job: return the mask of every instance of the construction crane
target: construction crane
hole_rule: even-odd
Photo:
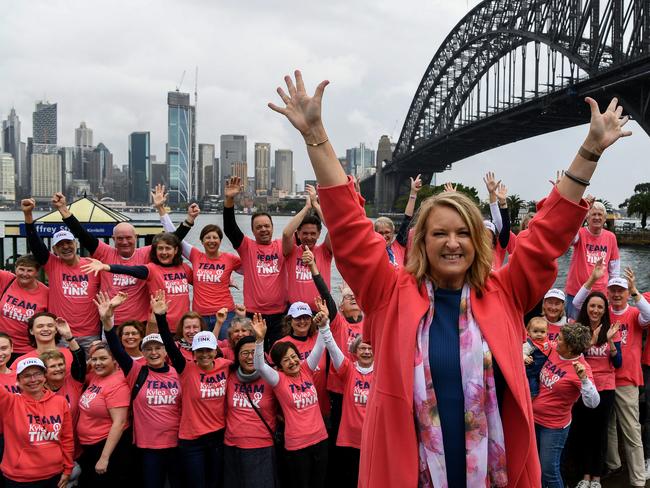
[[[185,69],[182,74],[181,78],[177,86],[176,87],[176,91],[179,92],[183,82],[186,73]]]

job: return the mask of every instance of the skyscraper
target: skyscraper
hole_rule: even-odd
[[[360,143],[359,147],[351,148],[346,151],[346,159],[350,167],[350,171],[359,178],[362,178],[371,174],[372,174],[374,167],[375,155],[375,151],[366,148],[365,143]]]
[[[48,154],[34,152],[31,156],[31,196],[38,202],[49,202],[53,194],[61,190],[62,186],[62,180],[61,157],[58,153]]]
[[[93,153],[94,148],[93,143],[93,133],[92,129],[88,128],[85,122],[82,121],[79,127],[75,129],[75,154],[76,159],[73,168],[73,175],[75,179],[90,179],[89,172],[89,168],[92,163]]]
[[[129,139],[129,161],[128,165],[129,185],[129,202],[140,204],[145,204],[149,202],[150,160],[150,132],[135,132],[130,134]]]
[[[200,173],[199,176],[199,180],[198,197],[201,197],[205,195],[211,195],[215,193],[214,188],[214,170],[215,148],[215,144],[199,144],[198,147],[199,156],[198,161],[199,161],[198,165]]]
[[[275,188],[279,190],[289,192],[287,193],[292,193],[294,189],[292,186],[293,182],[293,155],[292,150],[286,149],[279,149],[275,151]]]
[[[15,186],[15,194],[21,198],[29,193],[29,174],[26,165],[24,150],[21,141],[21,124],[14,108],[12,108],[7,118],[2,124],[3,130],[3,148],[5,152],[12,155],[14,162]]]
[[[80,124],[80,127],[75,129],[75,146],[80,147],[86,147],[88,148],[93,147],[93,130],[87,127],[86,122],[82,121]]]
[[[168,127],[167,160],[169,172],[169,204],[176,204],[190,201],[194,197],[193,184],[193,174],[195,157],[194,153],[195,127],[195,114],[194,107],[190,105],[190,94],[177,91],[168,92]]]
[[[259,195],[266,195],[270,189],[270,163],[271,145],[268,143],[255,143],[255,192]]]
[[[33,114],[33,154],[56,154],[57,150],[57,104],[51,104],[48,102],[42,101],[36,103],[36,108]]]
[[[71,193],[72,184],[74,177],[74,167],[77,159],[76,148],[72,147],[61,147],[59,150],[59,154],[61,158],[62,174],[62,186],[61,191],[63,191],[66,196],[73,197]]]
[[[232,163],[232,176],[240,177],[243,186],[243,190],[246,194],[249,191],[248,184],[247,163],[238,161]]]
[[[225,182],[232,174],[232,164],[236,162],[247,162],[247,140],[245,135],[221,135],[220,140],[220,166],[219,185],[220,193],[222,196]]]
[[[89,165],[88,176],[91,192],[96,196],[104,195],[105,193],[110,192],[110,180],[112,175],[113,161],[113,156],[109,149],[102,143],[99,143],[97,147],[93,150],[91,161]]]
[[[16,180],[15,165],[12,154],[5,152],[0,152],[0,202],[12,203],[16,200],[16,195],[15,191],[16,187]]]

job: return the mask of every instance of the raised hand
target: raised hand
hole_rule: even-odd
[[[594,99],[588,97],[584,100],[589,104],[591,111],[591,118],[589,132],[584,145],[586,149],[598,155],[602,154],[604,150],[616,142],[619,138],[630,136],[633,132],[623,130],[623,128],[630,118],[627,116],[622,116],[623,107],[619,105],[616,96],[612,99],[605,112],[601,113],[598,104]]]
[[[423,186],[420,173],[418,174],[415,179],[411,177],[410,178],[410,190],[411,194],[417,194]]]
[[[93,301],[96,306],[98,310],[99,316],[102,323],[108,323],[113,316],[114,309],[111,305],[111,301],[110,297],[108,293],[103,291],[99,291]]]
[[[164,290],[157,290],[154,294],[150,296],[150,306],[153,313],[157,315],[162,315],[167,313],[169,302],[166,301],[165,293]]]
[[[497,189],[500,182],[500,181],[501,180],[497,181],[493,172],[489,172],[484,176],[483,180],[489,193],[489,194],[493,195],[496,194]]]
[[[88,262],[79,268],[85,273],[93,273],[96,277],[99,272],[106,271],[110,271],[110,266],[101,262],[101,261],[92,258],[88,258]]]
[[[35,200],[33,199],[22,199],[20,203],[21,203],[21,209],[23,213],[30,213],[34,210],[35,206]]]
[[[59,211],[63,208],[67,207],[66,197],[65,197],[63,193],[59,192],[58,192],[53,195],[53,196],[51,200],[51,203],[54,208]]]
[[[555,180],[550,179],[548,180],[553,186],[557,186],[564,175],[564,170],[560,170],[556,171],[556,176]]]
[[[574,361],[572,364],[576,373],[578,377],[582,380],[587,378],[586,369],[584,365],[578,361]]]
[[[620,326],[621,326],[620,322],[615,322],[615,323],[611,325],[607,332],[607,340],[610,341],[616,334],[620,330]]]
[[[306,192],[308,193],[311,204],[312,207],[317,208],[320,206],[318,199],[316,188],[312,185],[308,184],[306,185],[305,186]]]
[[[318,310],[313,319],[314,323],[319,327],[324,327],[327,323],[329,315],[326,303],[321,297],[316,297],[315,300],[316,307]]]
[[[65,319],[61,317],[57,317],[55,320],[55,325],[58,332],[60,336],[66,340],[73,336],[69,325]]]
[[[630,294],[635,295],[634,294],[638,293],[638,291],[636,285],[636,280],[634,272],[631,267],[626,267],[624,271],[624,276],[628,283],[628,289],[630,293]]]
[[[218,322],[223,324],[227,318],[228,310],[226,307],[219,309],[216,314],[216,317]]]
[[[235,307],[235,314],[237,317],[244,318],[246,317],[246,307],[242,304],[236,304]]]
[[[590,209],[593,205],[595,201],[595,197],[593,195],[589,194],[587,194],[584,198],[584,199],[588,205],[588,206]]]
[[[325,87],[330,83],[326,80],[321,82],[316,88],[313,96],[309,96],[306,92],[301,72],[297,69],[294,73],[295,79],[295,83],[289,75],[283,77],[287,87],[288,94],[280,87],[277,88],[277,93],[285,104],[284,108],[271,103],[267,104],[271,109],[285,116],[298,131],[305,136],[310,135],[312,129],[321,124],[321,105]],[[311,143],[316,143],[321,141],[307,141]]]
[[[224,189],[224,197],[233,199],[243,190],[242,181],[240,177],[232,176],[227,182]]]
[[[508,205],[507,204],[507,194],[508,196],[507,186],[501,182],[500,181],[496,188],[495,194],[498,200],[500,206]]]
[[[167,200],[168,195],[165,191],[165,186],[161,184],[157,184],[155,188],[151,193],[152,197],[153,207],[157,209],[163,207]]]
[[[355,176],[356,175],[353,175],[351,176],[354,184],[355,190],[358,194],[361,194],[360,183],[360,179]]]
[[[455,185],[450,182],[446,182],[444,185],[444,192],[455,192],[457,187],[457,185]]]
[[[312,264],[314,260],[314,256],[312,252],[306,244],[302,247],[304,248],[303,253],[301,258],[302,260],[303,265],[308,266]]]
[[[596,282],[604,276],[606,269],[604,262],[604,258],[599,258],[596,262],[593,269],[590,277],[590,281]]]
[[[251,323],[252,321],[252,326],[255,332],[257,342],[263,341],[265,337],[267,329],[266,321],[263,319],[261,314],[255,313],[252,318]]]
[[[198,204],[196,203],[192,203],[192,204],[188,206],[187,213],[187,221],[193,224],[200,213],[200,208]]]
[[[128,296],[127,292],[119,291],[115,296],[111,298],[110,302],[110,306],[114,309],[120,306],[127,300]]]

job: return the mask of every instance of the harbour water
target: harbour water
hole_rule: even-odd
[[[650,247],[626,247],[620,249],[622,267],[631,266],[637,275],[637,285],[640,291],[650,291]],[[205,224],[214,223],[223,228],[223,220],[221,214],[201,214],[196,223],[186,239],[190,244],[201,247],[199,239],[200,230]],[[559,259],[559,271],[555,286],[563,288],[565,283],[570,257],[570,251]],[[274,238],[281,238],[282,230],[291,218],[287,216],[274,216]],[[236,217],[241,230],[247,235],[252,237],[250,226],[250,216],[241,214]],[[18,222],[22,220],[22,212],[0,212],[0,218],[5,222]],[[338,289],[342,281],[340,274],[334,265],[332,272],[332,282],[333,294],[338,300]],[[128,214],[132,219],[137,221],[146,220],[155,222],[159,221],[157,215],[153,212],[149,214]],[[236,302],[242,303],[242,283],[241,276],[235,274],[235,280],[238,284],[240,289],[233,289],[233,294]],[[221,249],[226,252],[234,252],[229,240],[225,236]],[[171,215],[174,222],[181,222],[184,218],[184,214],[176,213]],[[7,257],[10,253],[5,242],[5,253]],[[36,212],[35,217],[43,214]],[[19,249],[19,252],[24,252],[24,249]]]

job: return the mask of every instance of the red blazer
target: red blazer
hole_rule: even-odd
[[[385,241],[375,233],[360,204],[352,183],[319,189],[324,218],[327,223],[337,267],[355,294],[367,317],[364,335],[372,344],[375,356],[375,375],[363,430],[359,479],[359,487],[418,487],[418,452],[413,410],[413,390],[414,360],[417,326],[429,307],[425,286],[418,286],[413,276],[403,270],[395,270],[386,258]],[[554,189],[527,230],[518,235],[517,246],[507,265],[490,275],[482,295],[471,292],[473,314],[503,374],[506,384],[501,413],[505,438],[509,486],[523,488],[540,487],[541,475],[535,439],[532,405],[521,352],[525,333],[522,316],[535,305],[552,285],[557,274],[556,259],[568,249],[587,212],[587,203],[576,204],[565,199]]]

